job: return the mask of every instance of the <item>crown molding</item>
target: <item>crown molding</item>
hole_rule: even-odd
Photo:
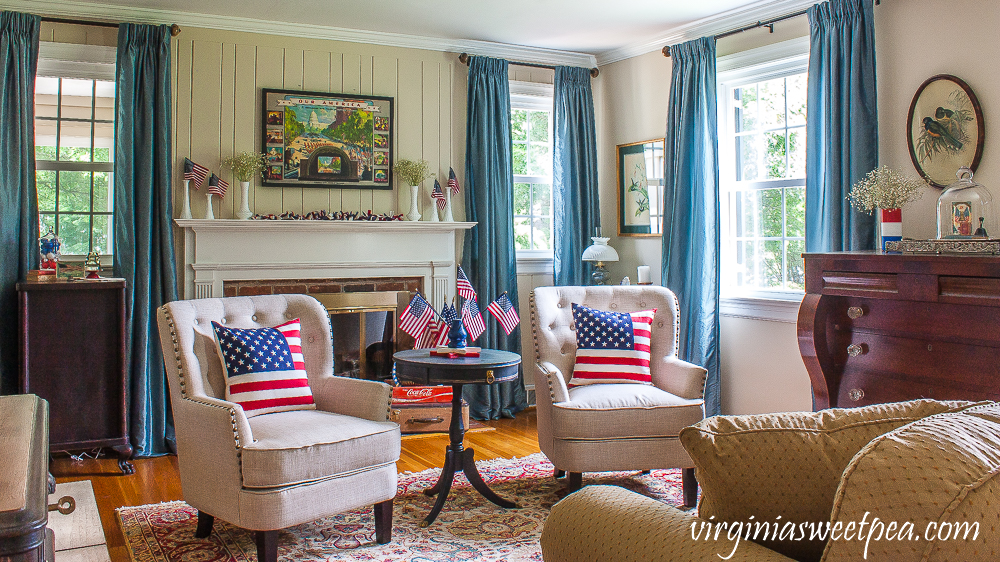
[[[749,25],[755,22],[770,19],[805,9],[815,4],[818,0],[759,0],[754,3],[714,15],[683,25],[672,28],[667,32],[652,39],[600,53],[597,57],[598,67],[651,52],[660,50],[666,45],[671,45],[706,36],[714,35]]]
[[[306,24],[276,22],[236,16],[223,16],[94,3],[75,2],[71,0],[20,0],[16,2],[0,1],[0,7],[52,17],[78,18],[109,22],[172,24],[200,28],[348,42],[456,53],[467,52],[474,55],[487,56],[541,64],[575,66],[590,68],[597,66],[597,58],[590,54],[474,40],[463,40],[361,30]]]

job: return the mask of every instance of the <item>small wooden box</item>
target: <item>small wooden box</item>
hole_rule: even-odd
[[[400,424],[401,433],[406,434],[437,432],[448,432],[451,421],[452,403],[428,403],[426,404],[409,404],[391,405],[390,420]],[[469,406],[463,399],[462,408],[464,427],[469,428]]]

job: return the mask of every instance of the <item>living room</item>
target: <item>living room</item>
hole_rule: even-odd
[[[542,99],[552,104],[556,65],[599,70],[591,80],[599,223],[618,259],[606,263],[612,283],[641,281],[645,272],[653,286],[665,285],[662,191],[639,235],[622,228],[621,200],[626,191],[619,173],[622,147],[663,141],[670,111],[672,71],[677,55],[665,57],[662,48],[725,33],[715,43],[721,117],[725,91],[806,72],[810,54],[810,26],[806,14],[782,19],[816,4],[807,0],[717,2],[695,7],[678,1],[655,7],[639,2],[622,5],[635,26],[602,14],[606,6],[581,8],[581,30],[556,31],[551,20],[574,6],[526,6],[517,19],[497,7],[436,8],[435,18],[450,22],[469,12],[467,26],[433,24],[428,16],[388,18],[358,10],[349,17],[311,16],[303,2],[283,13],[177,1],[143,7],[124,1],[23,0],[5,3],[3,9],[41,16],[38,77],[55,77],[69,65],[85,66],[91,78],[109,72],[113,83],[119,30],[99,24],[136,23],[178,25],[179,33],[169,38],[170,150],[173,257],[178,299],[248,295],[276,278],[310,293],[308,281],[352,278],[359,286],[393,278],[389,291],[409,290],[412,279],[435,310],[452,301],[466,238],[473,232],[465,195],[476,187],[467,168],[470,71],[460,54],[508,60],[512,109],[530,114]],[[990,38],[998,8],[986,0],[883,0],[870,7],[874,21],[877,122],[877,162],[912,178],[924,175],[912,156],[912,105],[928,79],[941,75],[956,76],[974,93],[980,130],[974,180],[994,192],[998,174],[983,138],[992,138],[992,97],[1000,88],[989,64],[1000,48]],[[805,358],[801,306],[809,273],[787,248],[775,283],[739,281],[723,251],[715,346],[714,412],[725,415],[811,412],[861,389],[870,396],[861,403],[878,403],[877,390],[859,385],[830,388],[825,400],[815,391],[822,358]],[[267,152],[264,89],[392,99],[392,159],[427,160],[434,175],[414,191],[397,177],[388,188],[298,187],[253,178],[245,191],[223,160],[242,152]],[[537,246],[530,240],[516,252],[516,309],[521,321],[517,335],[526,408],[510,415],[474,409],[465,444],[476,451],[476,460],[521,458],[540,453],[538,416],[535,362],[530,292],[554,284],[552,241]],[[122,475],[108,447],[100,459],[55,455],[51,469],[59,483],[91,479],[110,560],[142,558],[124,532],[116,509],[185,499],[176,454],[132,459],[136,474]],[[937,239],[938,197],[952,180],[926,186],[902,210],[901,237],[919,240]],[[398,472],[441,471],[450,437],[442,433],[403,435]],[[315,211],[396,216],[415,210],[422,216],[417,227],[406,221],[353,225],[351,221],[298,221],[290,232],[286,221],[261,220],[268,215],[303,215]],[[204,167],[231,187],[211,195],[183,181],[185,158]],[[734,128],[719,120],[719,187],[724,193],[733,153]],[[458,178],[449,206],[455,222],[436,222],[435,179],[449,192],[449,170]],[[489,330],[497,329],[485,306],[501,295],[492,283],[472,275]],[[669,466],[668,504],[683,505],[680,465]],[[151,425],[163,423],[166,386],[152,392]],[[963,378],[944,399],[987,400],[995,395],[968,391]],[[95,233],[84,250],[62,251],[69,264],[102,245]],[[5,395],[18,393],[19,372],[2,372]],[[112,256],[98,250],[101,276],[115,277]],[[955,28],[954,40],[927,40],[925,30]],[[995,372],[995,346],[978,364],[985,377]],[[555,220],[531,206],[514,221]],[[978,343],[992,339],[971,330],[994,331],[989,321],[968,328]],[[788,172],[783,189],[805,185],[807,178]],[[253,537],[246,535],[243,553],[226,557],[255,556]],[[374,538],[369,505],[367,519],[351,519]],[[4,348],[17,348],[17,332],[5,331]],[[788,249],[801,240],[786,233],[777,237]],[[515,173],[515,182],[530,185],[532,173]],[[795,150],[790,143],[783,157],[791,170]],[[112,214],[110,208],[96,211],[91,201],[89,218]],[[422,513],[408,513],[418,524],[431,504],[419,504]],[[39,190],[40,210],[54,217],[61,211],[45,207]],[[245,206],[258,220],[238,221]],[[554,494],[566,481],[549,479]],[[156,339],[156,311],[148,318]],[[551,134],[541,155],[553,152]],[[142,417],[132,402],[127,415]],[[406,11],[390,2],[381,9]],[[500,494],[522,492],[506,486]]]

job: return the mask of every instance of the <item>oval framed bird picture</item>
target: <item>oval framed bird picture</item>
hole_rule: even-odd
[[[982,157],[985,126],[979,102],[971,88],[961,79],[951,75],[942,74],[931,77],[918,88],[910,105],[907,120],[909,153],[914,166],[927,181],[937,187],[944,187],[953,182],[958,169],[967,165],[974,173]]]

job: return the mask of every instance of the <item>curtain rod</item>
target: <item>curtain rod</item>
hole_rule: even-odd
[[[509,61],[509,64],[520,66],[534,67],[537,68],[555,69],[555,66],[535,63]],[[461,53],[459,56],[459,60],[464,64],[468,65],[470,60],[470,55],[467,53]],[[599,74],[599,69],[595,67],[590,69],[590,75],[595,79]]]
[[[119,24],[115,23],[85,20],[48,17],[43,17],[40,19],[44,22],[91,26],[113,28],[118,28]],[[175,37],[181,33],[181,28],[176,24],[172,24],[170,27],[171,36]]]

